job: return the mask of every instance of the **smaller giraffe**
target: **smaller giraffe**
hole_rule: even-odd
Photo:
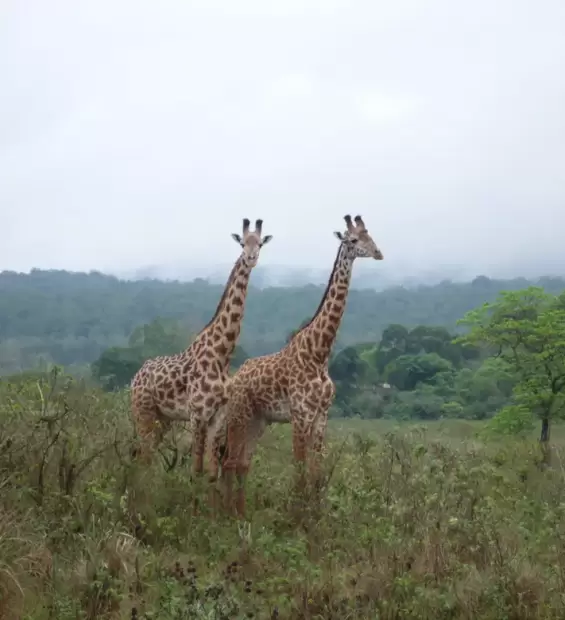
[[[356,215],[354,224],[350,215],[345,215],[346,232],[334,234],[341,241],[325,293],[313,318],[293,336],[283,349],[275,353],[247,360],[226,384],[227,403],[214,422],[209,445],[212,481],[217,480],[221,466],[222,476],[225,480],[226,508],[232,509],[232,495],[233,473],[237,476],[238,484],[235,512],[242,517],[245,511],[244,483],[257,442],[268,425],[274,423],[292,423],[294,460],[302,466],[310,455],[311,474],[316,474],[318,457],[322,453],[329,409],[335,394],[335,386],[328,373],[328,361],[346,305],[354,260],[359,257],[383,260],[383,255],[371,237],[361,217]]]
[[[172,421],[189,421],[192,435],[192,469],[195,474],[202,474],[208,427],[220,406],[225,403],[224,382],[228,376],[231,357],[238,339],[243,318],[249,279],[252,270],[257,264],[261,248],[272,239],[271,235],[262,236],[262,220],[258,219],[254,231],[249,231],[250,221],[246,217],[243,221],[243,236],[232,234],[233,239],[242,247],[242,251],[233,268],[215,313],[211,320],[201,331],[187,349],[177,354],[147,360],[131,381],[131,401],[133,421],[141,441],[141,456],[147,463],[151,460],[154,451],[162,440]]]

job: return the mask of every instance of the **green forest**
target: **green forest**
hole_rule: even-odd
[[[557,278],[500,281],[479,277],[468,283],[447,283],[410,289],[398,287],[379,292],[368,290],[352,290],[330,363],[330,373],[338,387],[331,417],[386,418],[432,420],[443,418],[485,419],[516,405],[520,374],[518,364],[500,355],[503,336],[479,332],[487,319],[479,313],[497,311],[519,318],[515,313],[526,303],[530,316],[544,316],[544,308],[561,303],[565,281]],[[152,280],[126,281],[98,273],[79,273],[33,270],[30,274],[0,273],[0,367],[4,375],[59,365],[72,374],[88,378],[110,391],[125,387],[147,358],[178,352],[188,346],[193,335],[209,320],[221,295],[222,287],[200,279],[187,283]],[[235,370],[246,358],[278,350],[314,312],[324,291],[322,286],[250,288],[241,338],[231,362]],[[557,330],[538,343],[538,349],[549,350],[562,336],[557,323],[550,328]],[[527,426],[536,407],[529,407],[524,415],[524,409],[512,409],[512,420]]]
[[[133,457],[135,442],[127,383],[146,358],[182,350],[213,312],[222,288],[203,283],[126,282],[102,275],[36,271],[29,275],[1,274],[0,319],[3,373],[0,397],[0,618],[42,620],[255,618],[259,619],[428,618],[449,620],[475,618],[561,618],[565,615],[564,496],[565,428],[559,422],[565,410],[565,288],[563,280],[499,281],[480,278],[468,283],[383,291],[353,290],[329,367],[337,390],[327,434],[328,453],[323,462],[323,487],[305,496],[294,482],[290,425],[273,425],[261,440],[247,486],[250,519],[248,530],[221,516],[214,520],[205,502],[199,515],[189,509],[206,489],[189,475],[181,424],[172,429],[152,467],[140,467]],[[317,307],[324,289],[313,287],[251,289],[243,337],[232,360],[233,370],[249,356],[281,347]]]
[[[180,322],[187,334],[198,332],[212,316],[224,288],[201,279],[188,282],[149,280],[127,281],[96,272],[86,273],[35,269],[28,273],[0,272],[0,375],[36,367],[41,361],[71,367],[88,366],[110,347],[126,345],[135,329],[158,318]],[[453,331],[458,329],[457,322],[466,312],[495,299],[501,290],[521,290],[533,285],[542,287],[547,293],[558,294],[565,288],[565,280],[557,278],[494,280],[481,276],[468,283],[444,282],[438,285],[413,288],[397,287],[378,292],[368,289],[350,290],[347,307],[334,350],[336,352],[350,345],[378,342],[386,326],[395,323],[412,329],[420,325],[441,326]],[[325,287],[315,286],[255,288],[252,280],[246,305],[244,322],[239,343],[246,355],[255,356],[272,352],[281,347],[290,333],[315,312]]]

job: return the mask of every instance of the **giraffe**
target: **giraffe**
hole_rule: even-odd
[[[353,223],[350,215],[345,215],[346,231],[333,233],[341,241],[324,295],[313,318],[293,336],[284,348],[275,353],[247,360],[230,379],[226,385],[227,404],[214,422],[209,446],[211,467],[210,474],[212,482],[217,481],[220,472],[225,481],[225,499],[227,510],[232,510],[232,489],[234,472],[238,483],[235,511],[242,518],[245,512],[244,484],[257,443],[267,426],[273,423],[292,423],[294,458],[301,470],[309,455],[314,457],[310,462],[311,473],[316,475],[318,458],[323,449],[328,412],[335,395],[335,386],[328,373],[328,361],[345,308],[354,260],[359,257],[382,260],[384,256],[369,234],[361,216],[356,216]]]
[[[202,472],[208,426],[219,408],[225,402],[224,384],[229,372],[230,360],[240,333],[250,275],[258,260],[261,248],[272,239],[272,235],[261,236],[263,220],[257,218],[254,231],[250,231],[250,221],[246,217],[243,221],[243,235],[232,233],[232,237],[243,249],[232,270],[214,315],[186,350],[174,355],[157,357],[146,361],[133,378],[131,384],[131,398],[132,416],[141,444],[140,456],[147,464],[151,461],[154,452],[162,440],[172,421],[189,421],[192,437],[192,470],[194,475]]]

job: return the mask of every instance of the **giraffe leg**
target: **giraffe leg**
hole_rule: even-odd
[[[257,417],[253,419],[248,427],[244,450],[240,454],[240,460],[237,465],[235,471],[238,484],[236,498],[236,510],[238,515],[243,518],[245,514],[245,484],[252,458],[256,448],[258,441],[263,434],[266,427],[266,421],[262,418]]]
[[[247,431],[247,423],[240,421],[229,423],[227,437],[227,453],[222,468],[225,485],[225,508],[227,512],[235,516],[240,511],[234,510],[233,493],[233,488],[234,474],[238,475],[238,481],[240,476],[238,469],[243,460],[245,452],[245,446]]]
[[[311,434],[314,420],[316,419],[320,392],[317,382],[313,382],[308,386],[308,390],[305,394],[303,388],[299,387],[295,388],[295,397],[291,403],[291,417],[293,441],[293,450],[296,472],[296,484],[297,490],[301,490],[305,489],[306,483],[306,474],[307,462],[311,446]]]
[[[307,429],[300,414],[295,414],[292,419],[292,435],[293,453],[295,464],[295,485],[298,490],[305,487],[305,467],[306,463],[308,442]]]
[[[199,485],[202,479],[204,461],[204,457],[206,446],[207,430],[205,425],[197,418],[192,425],[193,440],[192,449],[192,478],[194,486],[193,504],[192,508],[194,517],[198,512],[198,499]]]
[[[220,479],[221,455],[214,458],[214,463],[211,469],[211,473],[209,479],[208,502],[213,519],[217,517],[221,507],[221,494],[218,485]]]
[[[326,411],[320,411],[317,415],[312,425],[310,436],[311,451],[310,456],[309,470],[310,478],[315,488],[318,488],[321,482],[320,477],[320,467],[324,446],[328,415]]]
[[[225,419],[222,418],[209,430],[206,449],[207,457],[206,461],[208,473],[209,491],[208,502],[214,518],[217,516],[220,506],[220,502],[219,491],[217,486],[220,479],[222,464],[225,456],[226,448],[226,426]]]
[[[155,452],[162,441],[165,434],[170,427],[170,421],[160,415],[156,405],[139,404],[135,404],[133,408],[133,413],[134,425],[136,429],[140,445],[139,453],[140,461],[147,465],[151,464]]]
[[[321,482],[320,475],[320,467],[323,454],[328,417],[329,410],[335,396],[335,387],[333,382],[327,373],[320,384],[316,384],[315,392],[310,396],[307,402],[310,408],[316,411],[316,414],[312,417],[309,432],[309,469],[310,479],[316,491],[319,487]],[[318,406],[316,410],[316,403]]]

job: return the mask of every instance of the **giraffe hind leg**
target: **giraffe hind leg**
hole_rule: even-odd
[[[249,422],[233,425],[229,439],[228,452],[224,467],[226,471],[226,502],[229,509],[242,519],[245,515],[245,485],[252,458],[258,442],[266,427],[266,421],[259,417],[254,417]],[[235,506],[233,506],[232,491],[234,473],[237,483]]]
[[[236,501],[236,507],[240,515],[244,517],[245,511],[245,485],[252,459],[256,449],[259,440],[263,434],[267,425],[265,420],[260,417],[255,417],[248,426],[246,438],[245,448],[241,455],[242,457],[236,468],[236,474],[238,485]]]
[[[223,463],[227,454],[226,433],[226,424],[219,424],[210,430],[207,443],[207,464],[209,488],[209,505],[213,516],[216,517],[219,511],[221,504],[221,490],[217,487],[222,485],[224,481],[223,476]]]

